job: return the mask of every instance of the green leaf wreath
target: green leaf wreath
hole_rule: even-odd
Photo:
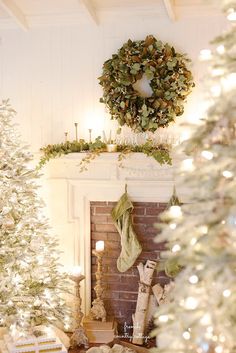
[[[176,116],[182,115],[184,111],[183,104],[191,90],[194,86],[192,74],[186,67],[186,63],[190,61],[184,54],[177,53],[174,48],[168,44],[164,44],[151,35],[144,40],[136,41],[129,40],[119,49],[117,54],[113,54],[111,58],[104,63],[102,76],[99,78],[99,82],[103,89],[103,97],[99,100],[107,106],[112,119],[116,119],[121,126],[125,124],[137,132],[143,132],[148,131],[155,132],[157,128],[168,126],[170,122],[174,121]],[[149,97],[143,97],[134,89],[133,85],[145,74],[150,83],[153,94]]]

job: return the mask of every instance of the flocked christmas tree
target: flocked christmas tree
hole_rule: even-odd
[[[47,222],[42,214],[42,203],[37,194],[37,183],[38,173],[28,165],[32,160],[32,156],[21,143],[15,131],[12,119],[15,113],[7,101],[3,101],[0,105],[0,326],[9,327],[14,337],[29,334],[36,325],[63,322],[66,326],[69,322],[68,310],[62,295],[68,290],[65,278],[59,270],[57,244],[56,240],[49,235]]]
[[[172,206],[169,211],[163,214],[163,220],[169,220],[168,225],[163,225],[162,233],[158,237],[158,241],[164,240],[168,242],[170,249],[166,254],[170,261],[177,261],[183,270],[177,275],[171,298],[171,303],[160,307],[156,315],[158,352],[169,353],[177,352],[212,353],[229,353],[236,352],[236,29],[235,25],[236,17],[236,0],[222,1],[223,9],[229,21],[230,28],[215,40],[213,52],[207,51],[202,52],[202,56],[210,60],[211,71],[209,92],[211,92],[210,105],[205,117],[185,146],[185,152],[190,155],[181,163],[180,178],[182,186],[187,186],[190,194],[190,203],[182,206]]]

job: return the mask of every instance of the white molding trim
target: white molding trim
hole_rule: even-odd
[[[17,6],[13,0],[0,0],[0,5],[13,19],[16,24],[25,31],[28,31],[29,27],[28,23],[24,14],[21,9]]]
[[[166,9],[168,15],[171,21],[173,21],[173,22],[177,20],[176,12],[175,10],[175,6],[174,1],[176,0],[163,0],[164,5]]]
[[[91,2],[91,0],[81,0],[81,2],[84,6],[87,12],[92,19],[95,24],[98,25],[99,25],[99,21],[94,7],[93,6]]]

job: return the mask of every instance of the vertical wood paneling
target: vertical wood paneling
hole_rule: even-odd
[[[200,27],[198,18],[184,19],[173,24],[166,18],[157,19],[153,16],[148,19],[144,17],[140,19],[130,16],[113,22],[109,21],[98,27],[88,25],[74,26],[35,28],[26,33],[16,30],[0,30],[0,97],[5,98],[9,97],[18,114],[17,119],[24,140],[31,145],[32,150],[36,152],[42,145],[63,141],[65,131],[69,131],[70,137],[74,137],[74,121],[79,122],[79,134],[83,137],[88,137],[88,128],[93,127],[93,136],[100,134],[103,129],[115,128],[116,123],[109,121],[103,105],[98,102],[102,92],[96,78],[101,74],[102,63],[107,59],[129,38],[134,39],[142,39],[148,34],[153,34],[163,40],[171,43],[179,50],[188,53],[194,62],[193,71],[198,84],[204,68],[196,61],[200,49],[207,47],[209,40],[219,33],[224,24],[223,18],[202,18]],[[201,95],[202,88],[199,84],[187,103],[185,116],[195,114]]]

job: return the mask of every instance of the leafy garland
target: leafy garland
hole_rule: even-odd
[[[182,115],[184,111],[183,104],[194,85],[192,74],[186,67],[186,63],[190,61],[185,54],[177,53],[174,48],[168,44],[164,44],[151,35],[144,40],[136,41],[129,40],[119,49],[117,54],[113,54],[111,59],[107,60],[103,65],[103,71],[102,76],[98,78],[100,84],[103,88],[103,97],[99,100],[107,106],[112,119],[116,119],[121,126],[126,125],[136,132],[143,132],[148,131],[155,132],[157,128],[168,126],[170,122],[174,121],[176,116]],[[150,97],[143,97],[135,90],[133,86],[145,74],[150,81],[150,85],[153,92]]]
[[[43,154],[39,161],[38,168],[41,168],[51,159],[72,153],[87,152],[85,156],[80,163],[80,173],[88,169],[88,164],[103,152],[107,152],[106,147],[107,145],[101,139],[101,137],[97,137],[94,142],[89,143],[82,139],[78,141],[69,142],[69,141],[64,143],[49,145],[40,149]],[[118,159],[120,163],[119,166],[122,167],[122,163],[126,156],[132,153],[139,152],[146,154],[146,155],[154,158],[160,165],[165,164],[171,165],[172,161],[169,152],[170,148],[167,144],[157,145],[151,140],[147,140],[144,144],[140,145],[131,145],[123,144],[117,145]]]

